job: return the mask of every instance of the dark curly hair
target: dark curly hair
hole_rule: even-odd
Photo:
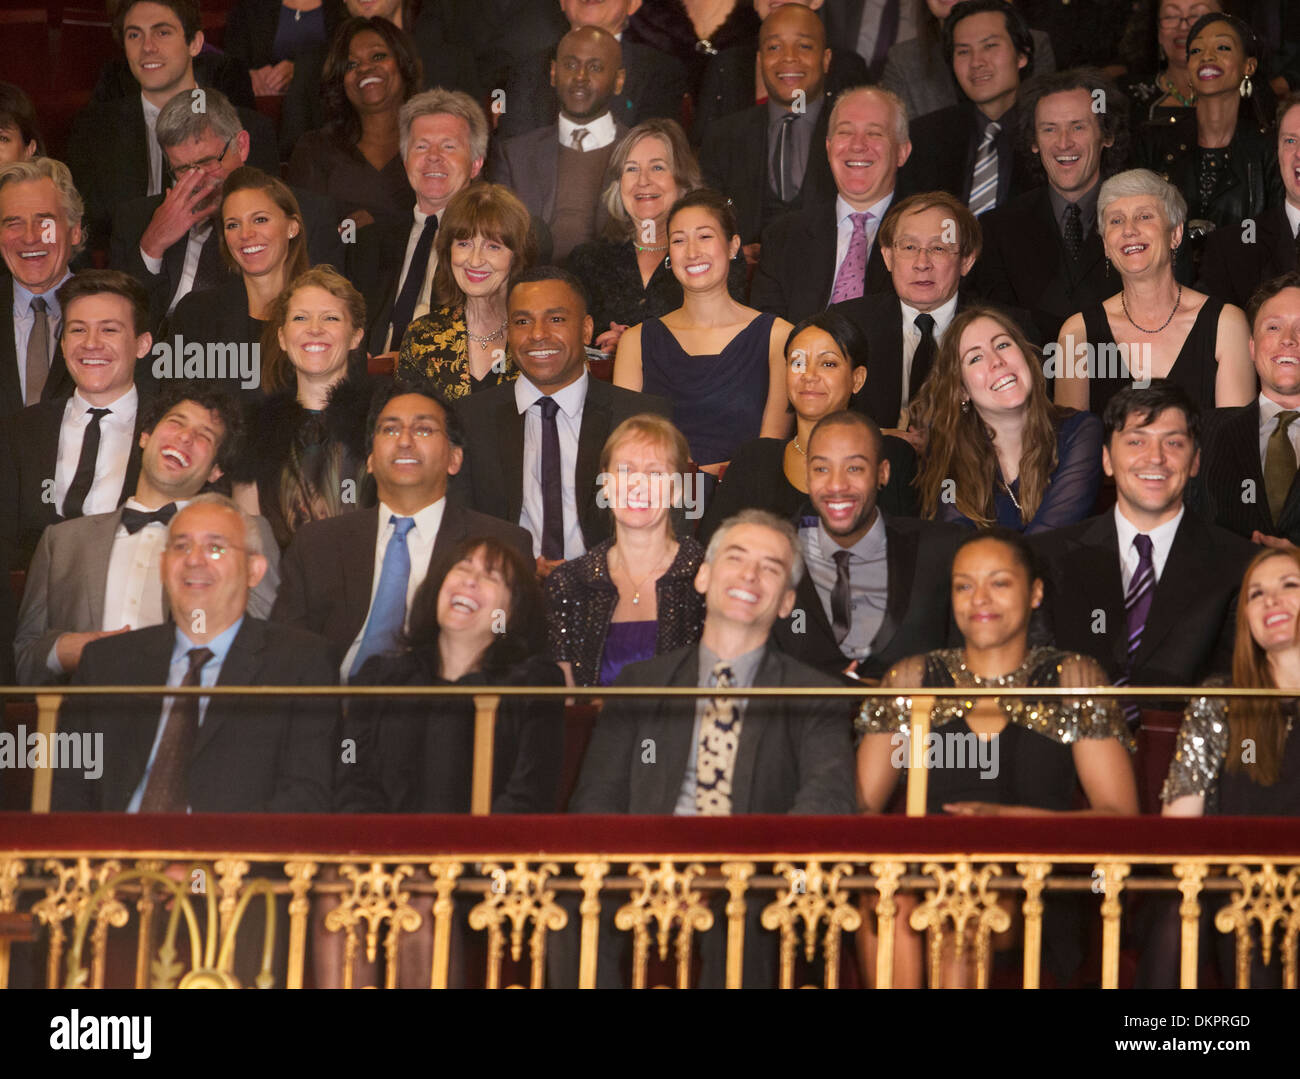
[[[1102,147],[1100,177],[1104,180],[1123,168],[1129,156],[1129,101],[1099,69],[1085,67],[1073,69],[1037,75],[1023,84],[1019,94],[1019,150],[1037,178],[1043,180],[1046,174],[1041,161],[1041,155],[1033,151],[1036,141],[1036,110],[1039,103],[1048,96],[1083,89],[1095,102],[1101,93],[1102,110],[1092,109],[1100,128],[1103,141],[1111,140],[1111,145]]]
[[[198,381],[181,381],[171,380],[141,408],[141,431],[152,433],[159,422],[184,401],[190,401],[211,412],[216,413],[223,425],[223,432],[214,462],[226,476],[230,474],[242,452],[245,435],[243,411],[229,391],[217,384]]]
[[[368,30],[377,34],[383,40],[395,59],[403,85],[403,103],[422,87],[422,66],[414,40],[410,35],[385,18],[377,16],[369,18],[348,17],[339,24],[331,41],[321,74],[320,93],[327,131],[346,144],[352,145],[361,137],[360,121],[345,93],[344,83],[352,40],[360,33]]]

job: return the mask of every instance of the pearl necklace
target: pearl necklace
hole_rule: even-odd
[[[491,334],[481,336],[474,334],[467,329],[466,333],[468,338],[482,347],[486,347],[490,342],[501,337],[504,333],[506,326],[506,322],[504,319],[499,328]]]
[[[666,243],[662,245],[642,245],[633,240],[635,249],[639,252],[653,252],[657,253],[667,250],[668,245]]]
[[[1127,307],[1125,290],[1121,290],[1121,304],[1125,315],[1131,325],[1143,332],[1149,334],[1157,334],[1162,331],[1171,323],[1172,319],[1180,308],[1183,291],[1183,287],[1180,283],[1178,290],[1175,303],[1168,317],[1160,327],[1154,330],[1149,330],[1136,323],[1129,312]]]
[[[1018,501],[1009,484],[1003,478],[1001,482],[1004,489],[1012,501],[1017,511],[1023,519],[1023,511],[1021,505]]]

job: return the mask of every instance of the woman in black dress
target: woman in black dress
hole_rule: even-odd
[[[1139,812],[1136,783],[1130,757],[1132,746],[1122,711],[1115,701],[1062,698],[940,698],[932,714],[927,757],[937,751],[942,767],[930,768],[926,812],[962,815],[1072,814],[1080,786],[1092,814],[1127,815]],[[942,691],[989,687],[1089,687],[1107,684],[1103,668],[1089,657],[1028,645],[1033,610],[1042,603],[1043,588],[1030,547],[1019,534],[996,529],[972,535],[957,548],[952,565],[952,611],[964,645],[909,658],[888,672],[881,686]],[[857,759],[859,801],[867,812],[885,812],[904,773],[910,724],[910,700],[902,698],[866,703],[855,724],[862,737]],[[897,942],[900,984],[921,985],[921,942],[900,916]],[[943,976],[944,985],[970,984],[969,973],[947,956]],[[874,957],[869,946],[865,971],[874,976]],[[1047,943],[1050,952],[1056,939],[1049,933]]]

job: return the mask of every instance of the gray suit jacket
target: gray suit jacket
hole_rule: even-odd
[[[492,180],[511,188],[534,216],[550,224],[554,215],[560,145],[558,122],[525,133],[494,141],[488,170]],[[598,200],[595,235],[599,235],[608,217],[602,200]],[[615,147],[628,130],[615,121]]]
[[[66,680],[67,676],[55,676],[46,662],[60,634],[71,632],[94,632],[102,628],[107,579],[113,542],[123,512],[119,509],[60,522],[45,528],[27,573],[14,649],[19,684],[37,685]],[[248,614],[264,620],[271,610],[279,584],[279,549],[267,520],[255,517],[269,569],[249,597]],[[164,591],[163,608],[167,613],[167,598]]]

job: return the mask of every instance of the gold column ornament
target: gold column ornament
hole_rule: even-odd
[[[935,700],[934,696],[917,696],[912,699],[909,733],[909,747],[908,782],[906,794],[906,815],[918,817],[926,815],[928,787],[928,776],[926,746],[928,739]]]
[[[476,695],[474,699],[475,710],[474,733],[474,745],[471,798],[471,813],[475,815],[487,815],[491,813],[495,725],[500,696]]]
[[[534,929],[529,938],[530,968],[530,987],[536,989],[543,989],[545,978],[545,935],[547,930],[558,931],[568,924],[567,914],[554,900],[555,892],[546,886],[548,878],[559,873],[556,863],[544,863],[532,871],[524,861],[516,861],[513,868],[508,870],[496,863],[486,863],[482,870],[491,882],[486,898],[469,911],[469,924],[472,929],[488,931],[488,946],[486,988],[499,988],[504,944],[503,922],[510,921],[510,958],[517,963],[521,960],[524,929],[530,920]]]
[[[1103,923],[1101,985],[1103,989],[1118,989],[1121,926],[1120,922],[1122,907],[1120,897],[1124,887],[1123,882],[1130,875],[1131,867],[1128,863],[1109,862],[1097,864],[1094,868],[1094,880],[1099,876],[1104,888],[1104,898],[1100,908]]]
[[[1026,897],[1022,907],[1024,922],[1023,945],[1023,989],[1036,989],[1040,987],[1043,905],[1042,897],[1046,879],[1052,868],[1051,862],[1019,862],[1016,867],[1023,880]]]
[[[344,965],[344,988],[352,988],[357,947],[356,929],[361,921],[366,921],[365,953],[368,962],[375,963],[380,923],[388,922],[388,930],[384,942],[386,964],[385,988],[395,988],[397,983],[397,956],[400,934],[417,930],[423,919],[409,903],[409,894],[401,888],[401,882],[415,871],[409,863],[396,866],[391,873],[384,871],[383,862],[372,862],[368,871],[362,872],[353,863],[340,866],[340,876],[352,881],[352,891],[344,896],[340,904],[326,915],[325,928],[332,932],[345,931]]]
[[[288,967],[286,975],[286,989],[302,989],[304,978],[306,941],[310,908],[309,892],[312,880],[318,869],[317,863],[310,861],[293,861],[285,864],[284,871],[290,879],[291,898],[288,909],[289,921]]]
[[[990,862],[977,872],[969,861],[961,860],[950,870],[935,862],[925,863],[923,873],[936,879],[937,887],[926,892],[926,900],[913,911],[909,922],[914,930],[928,930],[931,987],[938,987],[942,978],[942,950],[945,921],[952,922],[956,965],[960,971],[965,952],[968,930],[972,930],[975,940],[976,988],[987,988],[991,933],[1004,931],[1010,927],[1010,914],[998,904],[996,895],[988,889],[992,876],[1001,874],[1001,866]]]
[[[1182,895],[1179,911],[1181,924],[1180,949],[1180,989],[1197,989],[1198,977],[1198,953],[1201,906],[1198,900],[1208,868],[1206,864],[1190,863],[1178,863],[1173,866],[1174,875],[1180,880],[1179,889]]]
[[[58,972],[66,939],[64,924],[68,919],[78,920],[89,904],[92,896],[104,882],[119,870],[120,864],[114,860],[102,862],[92,871],[90,858],[81,857],[68,866],[58,859],[46,859],[43,868],[45,872],[55,874],[55,883],[47,888],[44,897],[33,905],[32,912],[49,930],[49,949],[46,974],[47,988],[57,988],[59,984]],[[102,962],[93,963],[102,986]],[[89,973],[83,970],[82,974],[89,979]]]
[[[37,714],[37,731],[42,745],[54,747],[58,715],[62,699],[60,694],[38,694],[36,698]],[[51,754],[47,753],[41,766],[33,770],[33,782],[31,800],[31,812],[41,814],[49,814],[51,806],[53,772]]]
[[[743,987],[743,958],[746,905],[745,895],[749,879],[757,869],[754,863],[729,863],[722,865],[729,897],[725,911],[728,922],[726,961],[726,987],[730,989]]]
[[[432,911],[434,922],[434,931],[430,979],[430,988],[443,989],[448,988],[449,979],[451,926],[454,907],[453,894],[456,882],[463,870],[462,862],[451,860],[430,863],[430,869],[435,885],[435,899]]]
[[[861,916],[840,886],[841,878],[852,875],[852,865],[842,862],[825,871],[819,861],[810,861],[804,867],[785,862],[775,865],[776,874],[786,877],[787,887],[777,892],[777,899],[763,910],[760,921],[766,929],[780,929],[780,984],[783,989],[793,988],[795,956],[798,942],[798,923],[802,921],[805,959],[810,963],[815,959],[817,948],[817,930],[824,919],[827,926],[823,942],[826,989],[836,988],[838,983],[840,933],[855,930],[861,925]]]
[[[146,877],[140,879],[140,895],[136,905],[138,915],[136,967],[134,984],[136,989],[144,989],[149,987],[150,962],[153,949],[153,917],[156,904],[154,897],[154,882]],[[145,873],[163,873],[167,864],[160,861],[140,861],[135,864],[137,869]]]
[[[629,866],[629,875],[641,879],[642,887],[629,902],[615,913],[616,928],[633,931],[633,988],[646,988],[650,922],[655,922],[658,953],[661,960],[667,960],[669,940],[673,926],[678,928],[675,951],[677,967],[677,988],[689,988],[692,932],[704,932],[713,927],[714,918],[701,896],[692,886],[697,877],[705,873],[705,867],[697,861],[679,873],[672,862],[664,860],[655,871],[640,862]]]
[[[25,868],[25,861],[14,858],[0,859],[0,914],[16,912],[17,884]],[[10,940],[0,940],[0,990],[8,988],[10,964]]]
[[[899,882],[906,869],[905,862],[871,862],[868,869],[876,879],[876,887],[879,898],[876,906],[877,926],[877,956],[876,987],[880,989],[892,989],[894,968],[895,925],[898,909],[895,897]]]
[[[215,861],[215,869],[221,898],[218,905],[220,930],[223,935],[227,932],[238,901],[240,888],[243,878],[249,871],[249,862],[241,860],[227,859]]]
[[[592,989],[596,988],[599,939],[600,891],[603,879],[609,873],[610,864],[604,861],[584,861],[575,864],[575,871],[580,875],[583,897],[579,909],[581,920],[581,936],[579,970],[579,989]]]

